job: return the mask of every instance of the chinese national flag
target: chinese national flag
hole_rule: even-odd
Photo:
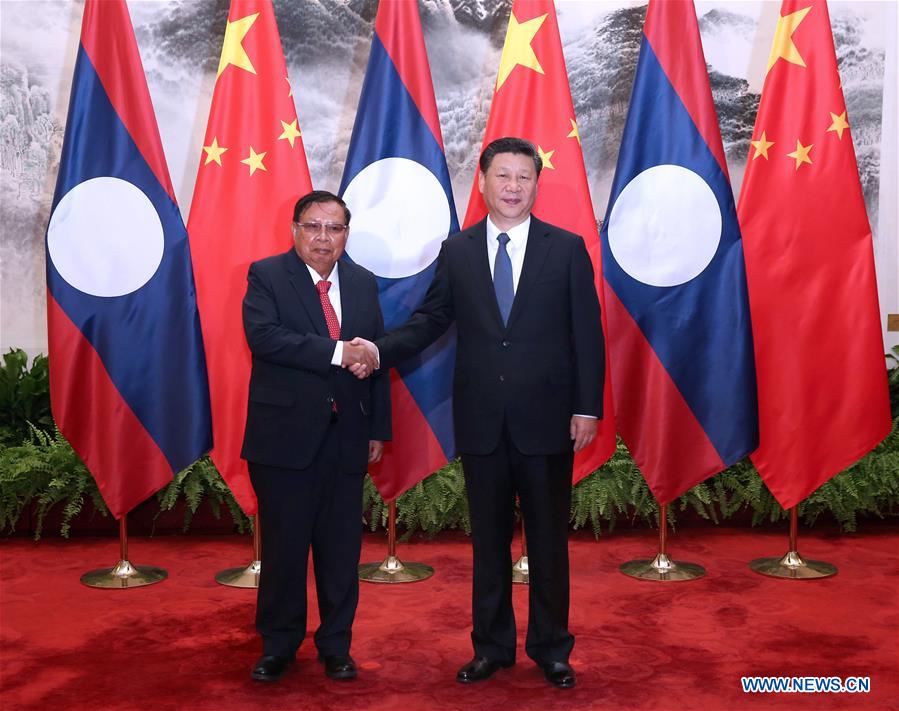
[[[553,0],[515,0],[511,13],[483,145],[503,136],[515,136],[529,140],[536,145],[543,162],[534,212],[540,219],[580,235],[584,240],[593,264],[598,295],[602,309],[603,330],[606,334],[605,304],[602,286],[601,255],[596,220],[593,211]],[[594,442],[575,456],[574,482],[592,473],[610,457],[616,445],[610,370],[607,366],[602,419]],[[464,223],[466,228],[486,216],[486,208],[478,188],[476,173]],[[606,338],[606,359],[608,363],[608,338]]]
[[[751,457],[765,482],[783,507],[792,508],[835,474],[854,463],[889,433],[891,424],[874,267],[872,236],[865,210],[846,108],[841,88],[826,2],[788,0],[782,5],[768,66],[738,209],[744,243],[759,388],[760,447]]]
[[[294,202],[312,188],[306,158],[271,0],[232,0],[188,224],[209,375],[214,445],[210,455],[245,513],[254,515],[257,506],[245,463],[240,457],[246,414],[251,358],[242,327],[242,305],[249,263],[286,250],[292,244],[290,230]]]

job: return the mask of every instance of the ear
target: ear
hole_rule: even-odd
[[[479,170],[478,175],[478,187],[481,194],[483,194],[484,190],[485,183],[486,177],[483,171]]]

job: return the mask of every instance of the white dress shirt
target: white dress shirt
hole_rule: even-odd
[[[517,288],[522,270],[531,219],[529,214],[525,221],[505,231],[510,240],[506,247],[511,262],[513,281],[513,294],[517,292]],[[496,226],[488,215],[486,226],[488,262],[492,278],[494,270],[496,257],[499,247],[497,238],[503,231]]]
[[[338,324],[342,323],[342,312],[340,294],[339,271],[338,266],[336,263],[327,279],[331,284],[327,294],[336,314]],[[341,366],[343,355],[343,342],[338,339],[335,348],[331,361],[331,365]],[[313,281],[313,285],[317,287],[317,283],[324,280],[317,271],[307,264],[305,264]]]

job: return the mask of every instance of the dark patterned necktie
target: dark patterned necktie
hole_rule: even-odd
[[[503,324],[506,325],[511,311],[514,294],[513,276],[511,260],[506,248],[511,238],[505,233],[501,233],[496,237],[499,243],[494,264],[494,287],[498,304],[503,320]]]

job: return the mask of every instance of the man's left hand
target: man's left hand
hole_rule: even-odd
[[[574,452],[578,452],[591,443],[594,439],[596,435],[598,420],[594,418],[572,415],[570,425],[570,436],[574,443]]]
[[[371,464],[379,462],[381,460],[383,452],[383,441],[371,440],[369,442],[369,453],[368,462]]]

